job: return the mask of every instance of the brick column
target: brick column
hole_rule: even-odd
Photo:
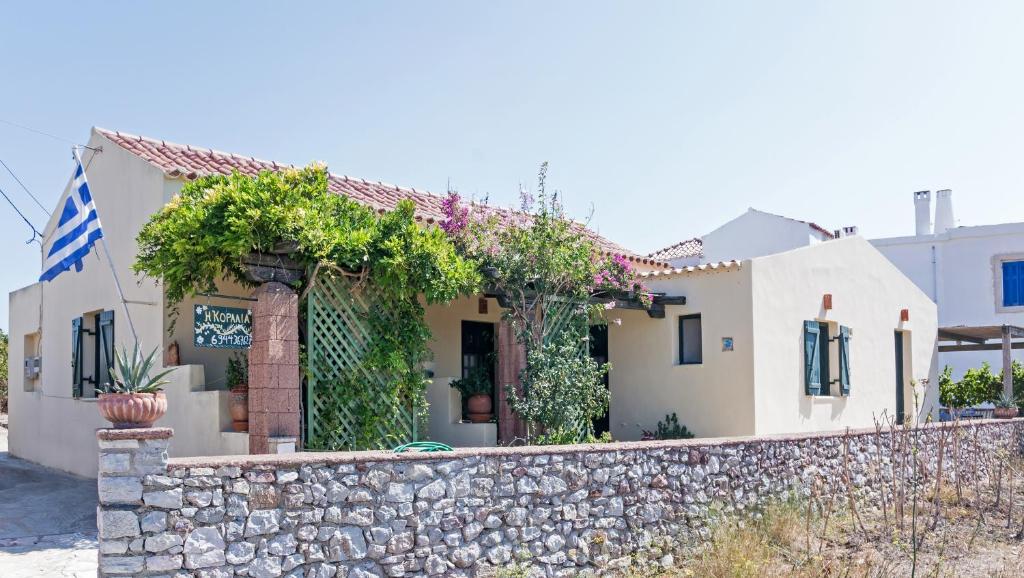
[[[167,532],[165,519],[158,525],[156,515],[144,514],[144,507],[172,500],[180,508],[182,499],[181,487],[165,492],[144,492],[144,485],[155,476],[167,476],[167,449],[174,430],[167,428],[148,428],[144,429],[98,429],[99,459],[97,523],[99,546],[99,562],[98,577],[170,573],[182,568],[183,560],[180,550],[156,553],[145,548],[145,542],[170,541],[180,545],[181,539],[177,534]]]
[[[300,411],[301,382],[299,368],[298,325],[298,297],[292,289],[280,282],[269,282],[260,286],[255,293],[256,302],[253,308],[252,344],[249,357],[249,454],[268,454],[268,438],[278,436],[299,437],[301,420]]]
[[[526,423],[514,413],[509,405],[505,386],[512,383],[519,389],[520,383],[519,374],[526,364],[525,348],[516,342],[514,330],[509,322],[501,321],[497,329],[497,344],[498,356],[497,379],[498,390],[497,396],[498,434],[499,442],[507,443],[518,437],[525,438],[526,434]]]

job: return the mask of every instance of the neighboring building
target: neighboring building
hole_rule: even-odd
[[[644,312],[617,311],[622,323],[609,325],[608,341],[611,395],[610,428],[614,439],[636,439],[672,411],[698,436],[757,435],[871,426],[883,413],[891,418],[902,410],[912,418],[914,405],[912,380],[921,385],[922,415],[936,407],[936,310],[930,299],[865,240],[857,236],[820,243],[772,255],[648,274],[646,282],[653,290],[686,297],[686,305],[667,305],[665,319],[650,319]],[[843,381],[850,391],[842,395]]]
[[[940,327],[971,326],[1024,325],[1024,223],[1010,223],[976,226],[956,226],[950,189],[935,192],[934,229],[932,225],[932,195],[930,191],[914,192],[915,218],[915,235],[871,240],[874,245],[937,304]],[[940,368],[948,364],[954,368],[954,379],[968,369],[989,362],[997,374],[1001,367],[1001,354],[998,350],[939,353]],[[1017,360],[1023,360],[1020,350],[1015,350],[1012,355]]]
[[[834,239],[839,236],[856,235],[856,227],[848,227],[834,234],[816,223],[799,220],[750,208],[745,212],[701,237],[686,240],[649,254],[651,258],[667,262],[679,268],[703,263],[714,263],[731,260],[740,260],[774,254]]]
[[[616,439],[637,439],[672,411],[699,436],[781,433],[870,426],[874,415],[896,412],[900,401],[911,414],[910,380],[935,384],[935,305],[868,243],[858,238],[832,240],[822,227],[753,210],[681,249],[676,259],[711,258],[735,249],[737,260],[676,270],[654,258],[641,257],[585,229],[604,253],[624,255],[647,276],[648,286],[671,297],[658,312],[612,309],[607,330],[595,330],[592,351],[613,363],[609,383],[612,398],[608,426]],[[249,453],[249,436],[229,431],[228,395],[221,385],[231,350],[195,347],[191,312],[197,304],[246,308],[252,289],[223,283],[214,295],[185,300],[176,324],[159,283],[132,275],[138,230],[190,180],[208,174],[286,169],[277,163],[94,128],[84,160],[89,182],[142,346],[167,351],[176,345],[178,367],[169,375],[167,415],[158,424],[175,428],[174,456]],[[10,294],[10,450],[13,455],[82,475],[96,475],[95,429],[105,425],[95,406],[95,382],[102,382],[112,346],[132,345],[109,269],[95,253],[86,258],[84,271],[63,273],[50,283],[35,283]],[[433,381],[428,390],[430,439],[465,446],[494,445],[501,433],[496,423],[462,423],[461,398],[448,384],[482,362],[497,357],[496,387],[512,382],[522,357],[495,299],[476,296],[426,308],[426,321],[432,333]],[[417,217],[427,226],[441,218],[441,197],[417,190],[331,174],[328,188],[382,211],[407,198],[416,203]],[[44,229],[44,252],[53,243],[56,213]],[[38,372],[21,371],[27,359]],[[765,239],[750,239],[752,230],[760,231]],[[841,395],[841,380],[850,387],[848,395]],[[900,321],[904,308],[911,320]],[[828,294],[833,308],[823,305]]]

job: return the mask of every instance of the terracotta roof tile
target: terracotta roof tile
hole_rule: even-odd
[[[741,268],[741,262],[736,260],[731,260],[678,268],[673,268],[645,273],[641,275],[648,279],[652,279],[665,278],[679,275],[702,272],[729,271],[737,270]]]
[[[649,254],[648,257],[661,261],[670,261],[676,259],[691,257],[703,257],[703,243],[701,238],[694,238],[682,241]]]
[[[263,170],[272,171],[296,167],[271,161],[146,137],[95,127],[95,131],[118,146],[159,168],[169,177],[190,179],[212,174],[229,174],[234,171],[253,176]],[[441,196],[417,190],[380,182],[374,182],[331,173],[329,177],[329,191],[346,196],[381,212],[394,208],[400,200],[407,199],[412,200],[416,206],[416,218],[431,224],[443,219]],[[581,232],[591,238],[598,247],[607,254],[620,254],[635,262],[667,269],[670,265],[637,254],[580,225]],[[508,210],[493,207],[489,210],[510,215]]]

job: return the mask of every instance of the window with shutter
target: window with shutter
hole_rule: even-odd
[[[850,367],[849,354],[850,328],[844,326],[840,326],[839,333],[839,373],[841,392],[844,396],[850,394]]]
[[[820,395],[822,382],[820,344],[820,324],[816,321],[804,321],[804,360],[805,394],[810,395]]]
[[[98,390],[105,390],[110,381],[111,372],[114,362],[114,311],[103,311],[97,317],[97,338],[98,342],[96,347],[97,363],[95,375],[97,376],[96,385]]]
[[[82,397],[83,393],[83,377],[82,373],[83,369],[82,356],[82,325],[83,319],[79,317],[72,320],[72,358],[71,362],[72,370],[72,375],[73,397]]]
[[[1001,263],[1002,271],[1002,306],[1007,307],[1024,306],[1024,261],[1005,261]]]

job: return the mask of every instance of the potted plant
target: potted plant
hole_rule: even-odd
[[[226,387],[230,390],[229,407],[233,430],[237,432],[248,432],[248,361],[246,353],[237,353],[228,360],[225,376]]]
[[[169,381],[162,379],[174,369],[165,370],[154,376],[150,375],[158,349],[154,349],[147,357],[143,358],[137,341],[129,358],[126,348],[114,351],[114,366],[111,370],[112,383],[105,384],[97,400],[100,414],[116,428],[146,428],[151,426],[166,413],[167,407],[166,397],[161,387]]]
[[[993,413],[993,417],[1000,419],[1009,419],[1017,417],[1019,412],[1017,402],[1018,401],[1011,396],[1004,394],[994,402],[995,406]]]
[[[466,377],[452,381],[450,385],[460,392],[467,405],[467,416],[472,423],[485,423],[491,420],[493,416],[492,410],[493,406],[491,395],[494,389],[487,370],[481,367],[471,369]]]

